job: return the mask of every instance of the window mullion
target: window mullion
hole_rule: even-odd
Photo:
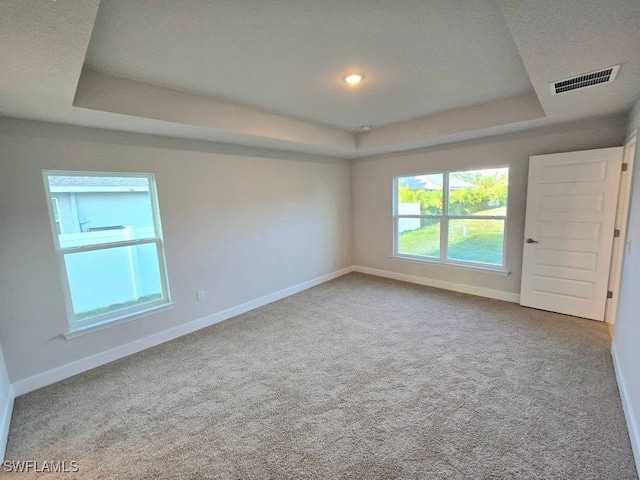
[[[161,238],[155,238],[154,242],[156,246],[157,258],[158,258],[159,266],[161,271],[165,271],[166,267],[166,259],[164,253],[164,247],[163,242]],[[168,280],[166,275],[161,275],[162,298],[165,299],[169,298],[169,287]]]
[[[162,227],[161,223],[159,205],[157,191],[157,186],[155,181],[150,182],[150,198],[151,202],[152,214],[154,225],[154,231],[156,238],[162,238]]]
[[[392,255],[396,256],[399,252],[398,243],[399,245],[399,230],[398,226],[400,218],[398,214],[399,192],[398,184],[399,180],[398,178],[394,178],[392,186],[392,233]]]
[[[443,196],[442,194],[443,202],[442,210],[443,214],[441,219],[440,232],[440,257],[441,261],[446,261],[448,256],[448,242],[449,220],[449,172],[443,172]]]

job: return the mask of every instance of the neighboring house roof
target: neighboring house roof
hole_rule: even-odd
[[[408,187],[412,189],[441,190],[442,188],[443,176],[439,174],[432,175],[422,175],[411,177],[401,177],[399,180],[399,185]],[[451,189],[471,188],[476,186],[474,184],[464,181],[455,177],[451,177],[449,183]]]
[[[147,178],[141,177],[112,177],[100,176],[96,177],[88,176],[49,176],[49,186],[148,186],[148,182]]]
[[[92,176],[49,176],[49,185],[51,192],[123,192],[148,191],[149,187],[149,182],[147,178],[143,177]]]

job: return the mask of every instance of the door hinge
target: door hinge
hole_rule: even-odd
[[[628,169],[628,163],[623,163],[622,162],[621,167],[622,172],[626,172]]]
[[[620,229],[614,229],[614,237],[620,237],[621,232]]]
[[[611,291],[607,291],[607,299],[609,299],[613,298],[613,292]]]

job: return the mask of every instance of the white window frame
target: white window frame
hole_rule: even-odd
[[[127,322],[143,316],[165,310],[173,305],[171,301],[166,262],[155,175],[151,173],[126,172],[77,171],[55,170],[43,170],[42,174],[47,200],[51,230],[53,234],[54,244],[57,256],[64,294],[69,330],[63,335],[68,339],[118,324]],[[149,190],[154,229],[154,237],[145,238],[66,248],[61,248],[59,239],[55,226],[56,222],[51,193],[48,180],[49,176],[126,177],[146,178],[149,183]],[[162,290],[162,299],[80,320],[76,320],[64,256],[70,254],[122,247],[137,246],[147,244],[155,244],[157,252]]]
[[[510,189],[507,190],[507,213],[503,215],[449,215],[449,175],[455,173],[506,168],[510,172],[510,165],[499,165],[500,166],[462,168],[447,170],[441,170],[424,173],[407,173],[393,177],[392,195],[393,215],[393,247],[392,258],[439,265],[499,273],[505,276],[509,273],[506,268],[508,215]],[[502,249],[502,265],[488,263],[464,261],[448,259],[449,223],[451,219],[504,220],[504,231]],[[424,175],[439,175],[443,176],[442,193],[443,206],[441,215],[410,215],[398,213],[398,198],[399,188],[398,183],[400,178],[412,177]],[[440,219],[440,258],[403,254],[398,252],[398,245],[399,235],[398,230],[399,220],[404,218],[411,219],[433,218]]]
[[[57,226],[57,229],[59,229],[61,235],[62,234],[64,233],[62,226],[60,217],[59,202],[57,197],[49,197],[51,198],[52,206],[52,213],[54,217],[54,226]]]

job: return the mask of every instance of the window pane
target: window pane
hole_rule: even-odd
[[[57,207],[54,210],[61,248],[65,248],[113,242],[132,239],[151,238],[156,236],[149,187],[149,179],[144,177],[67,175],[48,175],[49,189]]]
[[[77,321],[151,302],[163,298],[163,293],[157,249],[155,243],[134,246],[111,248],[78,253],[65,254],[64,258],[65,262],[75,317]]]
[[[436,218],[398,218],[398,254],[436,258],[440,258],[440,219]]]
[[[398,214],[411,215],[441,215],[443,204],[443,174],[424,175],[403,177],[398,177]]]
[[[449,215],[506,215],[508,180],[508,168],[478,170],[462,172],[454,172],[449,174]]]
[[[458,219],[450,219],[449,224],[448,253],[448,259],[453,260],[499,265],[503,265],[504,220]]]

